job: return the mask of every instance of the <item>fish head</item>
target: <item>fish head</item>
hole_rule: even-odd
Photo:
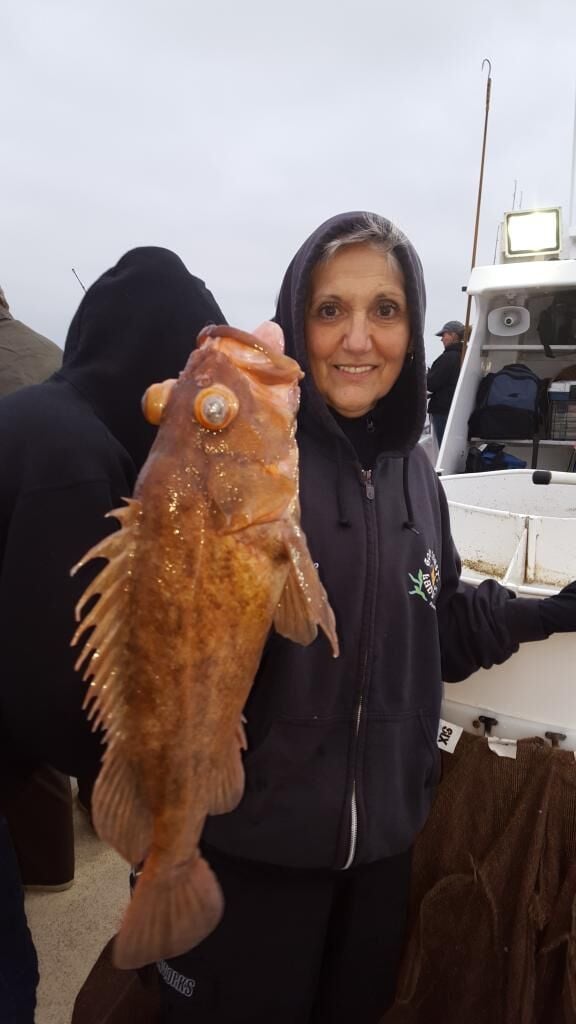
[[[214,528],[231,531],[275,520],[293,512],[296,506],[298,482],[298,456],[295,436],[300,384],[303,374],[297,362],[282,353],[282,331],[274,324],[265,324],[253,335],[225,326],[210,326],[201,332],[196,349],[176,382],[169,381],[148,390],[144,400],[145,414],[161,426],[152,454],[153,458],[169,448],[173,458],[187,463],[195,484],[207,498]]]

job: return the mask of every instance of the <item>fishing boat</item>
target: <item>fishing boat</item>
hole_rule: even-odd
[[[475,315],[436,467],[450,505],[453,535],[462,560],[462,579],[476,587],[486,577],[497,580],[521,597],[548,597],[576,578],[576,398],[576,330],[559,330],[560,318],[556,313],[576,300],[576,228],[570,228],[563,239],[561,208],[507,212],[502,226],[499,262],[491,266],[477,266],[472,269],[466,292],[475,305]],[[510,662],[487,671],[481,670],[463,683],[446,686],[442,718],[478,735],[488,732],[514,740],[537,735],[576,751],[576,642],[572,634],[557,634],[544,644],[526,643]],[[527,436],[476,436],[469,423],[483,379],[507,366],[528,367],[542,382],[542,392],[548,399],[539,428]],[[481,457],[487,445],[498,446],[522,467],[482,472],[472,471],[471,451]]]

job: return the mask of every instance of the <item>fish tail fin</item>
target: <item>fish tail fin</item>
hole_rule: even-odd
[[[224,907],[222,892],[215,876],[206,861],[197,852],[191,860],[167,872],[159,869],[154,853],[147,861],[135,887],[133,896],[114,944],[114,963],[119,968],[134,969],[156,961],[181,955],[198,944],[211,933],[220,921]]]

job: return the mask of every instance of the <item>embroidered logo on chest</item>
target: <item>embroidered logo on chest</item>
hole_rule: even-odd
[[[413,586],[409,591],[409,595],[414,595],[420,597],[433,608],[435,608],[435,603],[440,587],[440,572],[437,557],[432,549],[428,549],[424,561],[423,567],[419,568],[416,575],[408,574]]]

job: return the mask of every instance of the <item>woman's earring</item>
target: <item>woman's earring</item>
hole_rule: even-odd
[[[414,351],[409,351],[406,356],[405,363],[406,366],[411,366],[414,361]]]

